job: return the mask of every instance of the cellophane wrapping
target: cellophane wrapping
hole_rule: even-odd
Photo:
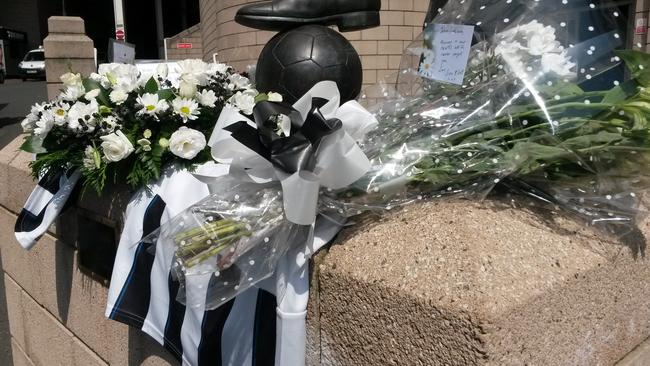
[[[365,92],[364,96],[379,121],[379,127],[357,142],[372,164],[366,175],[350,186],[339,190],[321,190],[319,211],[350,217],[370,210],[381,213],[416,201],[456,197],[480,199],[491,193],[527,198],[521,201],[562,212],[615,235],[624,235],[633,229],[642,208],[639,198],[648,183],[650,92],[645,89],[650,82],[650,59],[643,53],[627,50],[627,11],[606,0],[594,4],[586,1],[501,1],[450,1],[438,10],[431,23],[474,25],[474,35],[463,85],[444,83],[422,77],[417,71],[433,54],[426,48],[432,34],[427,28],[405,51],[399,72]],[[221,188],[152,235],[158,243],[175,247],[175,273],[181,281],[189,276],[210,273],[219,279],[209,293],[209,307],[218,307],[242,291],[272,275],[279,259],[289,250],[310,240],[310,228],[289,223],[283,216],[282,187],[279,183],[241,183],[234,176],[216,179],[212,185]]]

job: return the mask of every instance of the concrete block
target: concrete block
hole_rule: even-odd
[[[20,212],[26,200],[36,184],[31,175],[31,171],[29,165],[33,158],[32,154],[20,151],[8,165],[0,162],[0,171],[6,172],[7,176],[6,180],[8,189],[5,196],[0,196],[0,205],[15,213]]]
[[[47,86],[47,91],[48,99],[50,100],[54,99],[59,95],[60,95],[63,89],[64,89],[64,85],[62,83],[58,82],[54,82],[50,83],[48,81]]]
[[[324,365],[559,365],[612,365],[650,336],[650,308],[646,305],[650,294],[650,261],[587,229],[585,225],[557,216],[543,218],[531,212],[486,202],[481,204],[466,202],[424,203],[386,216],[381,221],[358,226],[343,234],[339,245],[333,246],[319,271],[319,308],[321,360]],[[650,224],[646,220],[639,225],[646,237],[650,233]]]
[[[57,16],[52,16],[48,18],[48,30],[49,34],[56,33],[85,34],[84,20],[79,17]]]
[[[13,342],[17,342],[23,348],[25,344],[25,339],[24,322],[22,304],[22,292],[20,286],[9,277],[3,274],[3,280],[5,284],[7,303],[8,316],[10,329],[10,334]],[[12,350],[14,348],[12,344]]]
[[[80,365],[106,365],[108,364],[98,359],[92,350],[77,340],[71,332],[67,329],[53,316],[26,293],[22,291],[22,305],[25,333],[25,341],[24,350],[35,365]]]
[[[24,323],[21,319],[22,312],[15,310],[25,306],[15,300],[22,298],[14,293],[23,291],[44,308],[73,334],[94,351],[97,355],[111,364],[120,365],[128,364],[131,359],[143,360],[151,359],[151,365],[170,364],[173,360],[162,347],[153,341],[149,342],[142,332],[129,329],[127,325],[103,318],[107,300],[107,289],[86,276],[77,269],[76,254],[73,248],[56,240],[51,235],[45,235],[31,251],[24,251],[13,237],[13,224],[16,216],[0,208],[0,248],[3,254],[3,264],[8,280],[8,288],[7,293],[11,332],[20,343],[25,337]],[[156,360],[164,360],[164,363],[156,363]]]
[[[13,366],[34,366],[34,364],[25,353],[21,347],[15,342],[15,340],[10,338],[12,346],[12,353],[13,357],[12,362]]]
[[[643,366],[650,365],[650,337],[629,354],[623,359],[616,364],[616,366]]]
[[[45,59],[46,75],[47,83],[61,83],[60,76],[68,72],[80,73],[82,75],[88,77],[91,73],[96,72],[95,62],[94,59]]]
[[[88,36],[77,34],[49,34],[43,41],[45,56],[45,58],[81,58],[83,59],[94,58],[94,53],[93,42]]]
[[[0,365],[7,365],[11,364],[12,356],[12,351],[10,327],[8,312],[7,295],[4,283],[3,273],[1,270],[2,267],[0,263]],[[0,258],[1,256],[1,250],[0,252]]]
[[[11,187],[9,182],[10,178],[10,171],[9,167],[14,158],[19,154],[19,148],[23,141],[24,137],[22,134],[12,141],[1,150],[0,151],[0,205],[5,206],[9,199],[9,195],[11,194]]]

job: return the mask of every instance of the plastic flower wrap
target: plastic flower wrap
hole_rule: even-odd
[[[286,253],[311,242],[314,225],[293,222],[287,201],[310,202],[315,195],[318,202],[310,216],[351,217],[370,210],[381,212],[420,200],[449,197],[482,198],[491,192],[530,198],[530,202],[573,215],[621,236],[633,229],[640,207],[639,192],[648,185],[647,168],[650,156],[650,91],[650,58],[642,52],[625,50],[622,38],[627,23],[615,6],[556,1],[468,1],[448,2],[433,19],[432,24],[458,24],[474,26],[466,69],[460,86],[435,80],[436,70],[432,67],[441,56],[429,46],[437,36],[429,29],[406,51],[400,73],[376,95],[383,96],[371,109],[378,122],[377,128],[360,128],[358,135],[348,130],[363,154],[338,154],[340,170],[356,164],[365,172],[343,185],[322,185],[324,177],[313,162],[316,157],[325,161],[339,149],[320,149],[316,138],[306,150],[303,142],[284,139],[302,125],[289,117],[295,111],[278,107],[276,116],[258,118],[259,105],[253,109],[256,120],[237,125],[218,123],[215,135],[226,131],[270,164],[238,166],[245,179],[233,172],[229,178],[216,178],[212,183],[221,189],[153,236],[176,249],[178,277],[186,279],[196,273],[230,274],[210,294],[210,305],[218,306],[238,293],[272,275],[279,258],[275,253]],[[303,136],[329,134],[335,129],[337,113],[325,113],[322,128],[300,129]],[[317,177],[301,173],[299,183],[288,190],[284,180],[296,172],[281,164],[289,160]],[[276,176],[250,174],[264,167],[275,169]],[[222,163],[242,163],[237,152]],[[213,148],[226,149],[217,141],[211,140]],[[624,79],[626,66],[630,76]],[[299,113],[302,105],[293,105]]]

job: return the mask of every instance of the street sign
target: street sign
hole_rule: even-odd
[[[177,43],[177,49],[191,49],[193,48],[193,44],[191,43]]]
[[[123,29],[116,29],[115,34],[117,40],[121,40],[121,41],[125,40],[125,33]]]
[[[647,19],[645,18],[640,18],[636,20],[635,34],[638,35],[643,35],[647,33]]]

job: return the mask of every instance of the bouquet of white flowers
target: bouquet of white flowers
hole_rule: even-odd
[[[84,184],[101,193],[107,182],[128,184],[135,188],[143,187],[159,178],[164,167],[172,165],[189,168],[211,160],[206,141],[224,105],[229,104],[246,114],[250,114],[256,102],[269,99],[280,101],[282,97],[276,94],[259,94],[252,86],[248,78],[235,72],[232,68],[224,64],[204,62],[200,60],[184,60],[173,66],[173,78],[167,64],[160,65],[153,75],[141,74],[135,66],[123,64],[102,64],[97,72],[85,78],[75,73],[67,73],[61,77],[65,88],[55,100],[33,106],[30,113],[22,122],[23,131],[30,133],[21,149],[37,154],[31,166],[35,177],[71,169],[81,171]]]

